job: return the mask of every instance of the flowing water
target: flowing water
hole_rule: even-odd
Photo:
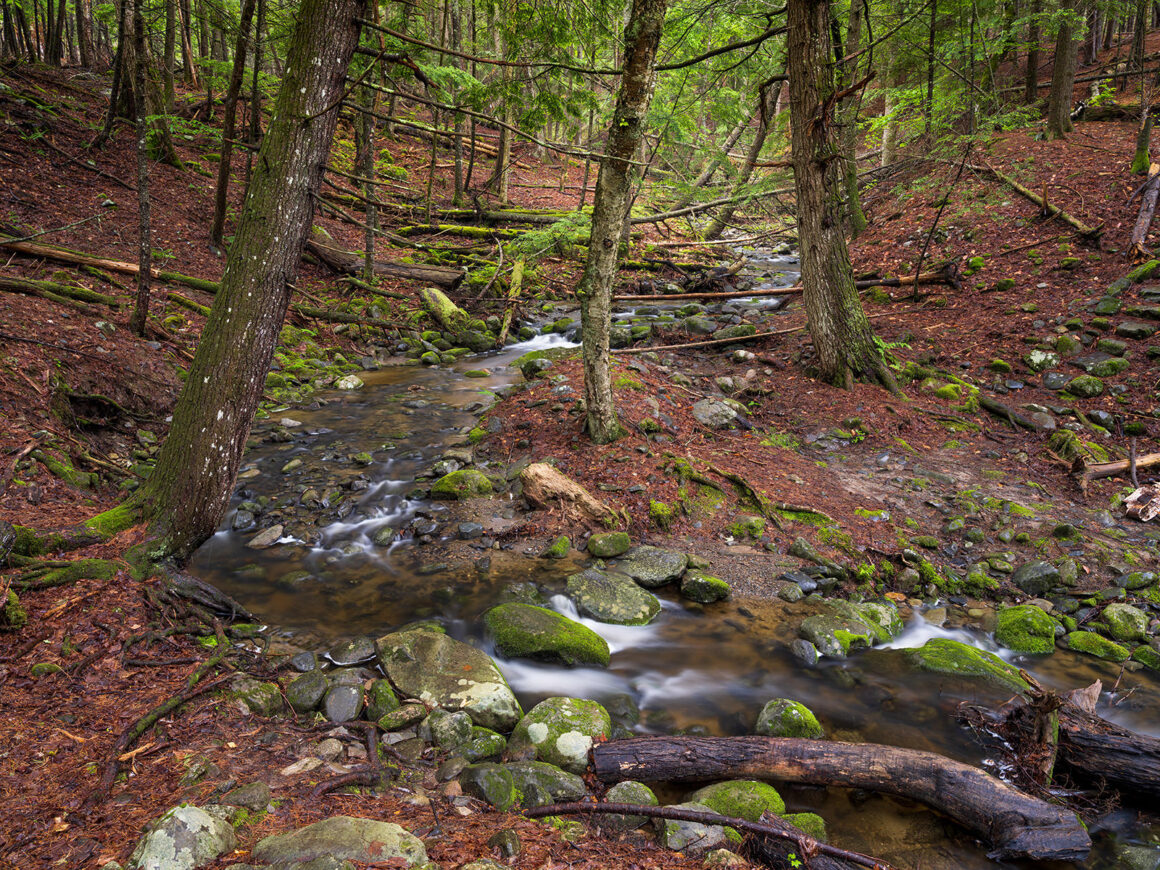
[[[296,421],[285,440],[265,441],[247,455],[234,508],[218,533],[196,553],[191,570],[238,599],[274,627],[271,632],[307,647],[323,648],[360,633],[374,637],[416,619],[437,618],[456,636],[487,648],[477,618],[512,583],[533,582],[551,596],[551,607],[579,619],[563,590],[565,578],[581,564],[575,557],[557,563],[488,545],[515,518],[515,508],[499,504],[471,559],[449,560],[438,539],[459,533],[445,506],[414,496],[415,478],[439,461],[455,463],[466,434],[497,395],[522,378],[511,362],[529,350],[568,345],[554,334],[444,367],[392,366],[363,375],[365,389],[333,396],[319,409],[286,413]],[[547,696],[563,694],[600,700],[616,712],[640,708],[639,733],[741,734],[751,731],[758,712],[771,697],[790,697],[810,706],[833,738],[937,751],[968,763],[994,765],[953,715],[962,700],[993,706],[1007,699],[1003,692],[909,669],[889,646],[809,669],[787,652],[797,626],[819,604],[735,600],[702,608],[669,596],[653,625],[623,628],[580,619],[607,640],[613,654],[609,669],[559,668],[518,660],[497,661],[526,709]],[[901,868],[995,867],[982,848],[948,821],[914,804],[869,793],[787,786],[782,790],[792,811],[816,811],[825,817],[833,843],[888,859]],[[1017,662],[1050,687],[1073,688],[1099,678],[1116,689],[1108,716],[1126,726],[1160,736],[1160,686],[1149,674],[1123,674],[1114,666],[1059,650],[1052,657]],[[1160,841],[1160,831],[1126,810],[1101,819],[1089,868],[1121,866],[1112,847],[1117,842]],[[257,528],[234,531],[237,509],[263,498],[276,500],[268,516],[286,518],[285,535],[279,545],[258,551],[245,545]],[[919,646],[931,636],[948,636],[994,650],[993,641],[982,631],[940,629],[917,617],[891,647]],[[796,278],[793,259],[766,257],[756,279],[769,286],[787,286]],[[322,524],[302,522],[301,500],[315,505]],[[778,302],[755,298],[739,304],[776,310]],[[487,377],[467,377],[465,371],[490,371]],[[282,469],[298,460],[293,476]]]

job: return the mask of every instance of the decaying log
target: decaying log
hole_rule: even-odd
[[[406,278],[448,289],[455,289],[464,280],[464,270],[449,267],[376,261],[373,266],[376,274]],[[316,257],[335,272],[348,275],[361,275],[365,258],[359,253],[345,250],[312,239],[307,241],[306,250]]]
[[[73,265],[87,266],[125,274],[135,275],[140,271],[137,264],[107,259],[60,247],[12,240],[0,237],[0,247],[31,256],[49,259]],[[221,284],[171,271],[151,269],[153,277],[163,282],[178,283],[210,293],[216,293]]]
[[[986,410],[1014,427],[1020,427],[1035,431],[1044,428],[1033,421],[994,399],[980,394],[978,397],[979,405]]]
[[[524,469],[520,475],[524,495],[532,505],[545,509],[559,508],[571,519],[590,527],[604,526],[607,522],[619,523],[621,519],[611,507],[594,497],[583,487],[546,463],[533,463]]]
[[[1154,485],[1137,488],[1125,501],[1126,515],[1131,518],[1144,522],[1154,519],[1160,515],[1160,486]]]
[[[1150,257],[1150,253],[1145,246],[1147,235],[1152,223],[1160,190],[1160,164],[1153,163],[1150,167],[1147,180],[1140,189],[1141,199],[1140,211],[1131,236],[1131,254],[1141,257]]]
[[[749,778],[849,788],[863,788],[916,800],[942,812],[990,844],[992,859],[1077,860],[1088,853],[1091,839],[1075,814],[1020,792],[979,769],[934,753],[873,744],[850,744],[833,741],[758,737],[688,738],[640,738],[596,744],[592,750],[592,766],[599,780],[686,781]]]
[[[980,166],[971,166],[972,170],[980,172],[988,172],[1032,202],[1039,206],[1048,217],[1058,217],[1074,228],[1083,236],[1093,239],[1097,237],[1102,233],[1103,227],[1102,223],[1094,227],[1089,226],[1057,206],[1049,203],[1046,199],[1004,173],[987,164]]]
[[[1129,472],[1132,461],[1127,459],[1100,463],[1087,463],[1082,457],[1077,462],[1074,471],[1084,485],[1093,480],[1116,476]],[[1137,470],[1156,466],[1160,466],[1160,453],[1152,453],[1135,457],[1134,463]]]

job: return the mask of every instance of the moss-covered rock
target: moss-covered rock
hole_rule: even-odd
[[[1132,659],[1140,663],[1153,670],[1160,671],[1160,651],[1146,644],[1137,646],[1132,652]]]
[[[759,714],[755,728],[755,733],[762,736],[819,739],[824,737],[824,730],[811,710],[802,704],[790,699],[779,698],[768,701]]]
[[[874,631],[864,622],[858,619],[819,614],[805,618],[799,629],[800,635],[814,644],[822,655],[831,658],[846,659],[851,651],[868,648],[874,643],[876,636]]]
[[[533,748],[538,759],[574,773],[584,773],[587,768],[589,750],[597,739],[607,739],[611,732],[611,720],[607,711],[598,702],[564,697],[553,697],[540,702],[522,718],[511,735],[509,751],[518,754],[522,748]]]
[[[671,850],[685,852],[692,855],[699,855],[722,846],[726,843],[725,827],[699,823],[660,819],[655,819],[654,824],[656,828],[658,841],[661,845]],[[706,805],[694,802],[673,805],[674,808],[713,813],[714,811]]]
[[[406,697],[418,699],[431,706],[438,706],[448,710],[466,710],[476,724],[500,731],[510,730],[523,714],[519,704],[495,663],[483,652],[437,631],[415,628],[385,635],[376,641],[379,663],[396,689]]]
[[[995,639],[1000,645],[1020,653],[1043,655],[1052,653],[1055,648],[1055,634],[1056,622],[1041,609],[1033,605],[1020,605],[1001,609],[998,613]]]
[[[494,490],[493,484],[488,477],[476,469],[461,469],[445,475],[437,480],[431,488],[431,498],[441,499],[460,500],[491,494]]]
[[[568,772],[553,764],[541,761],[521,761],[504,764],[505,768],[511,773],[517,788],[525,797],[536,790],[548,795],[554,802],[582,800],[589,792],[583,780],[579,775]]]
[[[460,774],[459,783],[464,793],[483,801],[501,811],[509,810],[521,797],[517,789],[511,772],[502,765],[495,763],[481,763],[467,766]]]
[[[296,677],[286,685],[285,692],[286,698],[295,712],[301,714],[312,711],[318,707],[330,686],[328,680],[324,673],[318,670],[311,670]]]
[[[628,575],[639,584],[647,588],[657,588],[680,578],[687,568],[688,556],[684,553],[641,544],[626,552],[617,565],[617,570]]]
[[[605,795],[605,802],[624,803],[639,806],[658,806],[658,800],[653,790],[643,783],[629,780],[618,783],[611,787]],[[597,823],[602,827],[625,831],[639,828],[648,821],[648,817],[637,815],[628,815],[608,814],[597,818]]]
[[[782,815],[783,819],[819,842],[829,842],[824,819],[815,813],[804,812]]]
[[[527,658],[567,665],[588,664],[607,667],[610,660],[610,652],[606,641],[586,626],[548,609],[512,601],[490,609],[484,616],[485,629],[501,654],[510,658]]]
[[[563,559],[568,553],[571,547],[571,542],[568,536],[564,535],[560,535],[540,553],[540,558],[557,559]]]
[[[400,703],[388,680],[379,679],[372,682],[367,692],[366,707],[366,718],[370,721],[377,721],[387,714],[399,708]]]
[[[891,602],[853,602],[839,599],[829,603],[836,616],[859,620],[872,630],[878,643],[886,643],[903,633],[905,626],[896,606]]]
[[[722,815],[757,822],[765,811],[780,816],[785,810],[785,803],[776,789],[766,783],[749,780],[732,780],[712,784],[699,789],[689,796],[689,800],[706,805]]]
[[[456,332],[466,329],[470,318],[467,312],[454,303],[440,289],[433,287],[424,287],[419,290],[419,301],[423,308],[429,315],[445,332]]]
[[[661,610],[660,601],[653,594],[642,588],[626,575],[618,572],[590,568],[582,572],[569,576],[566,585],[567,594],[575,603],[580,613],[602,622],[623,625],[642,625],[651,622]]]
[[[591,555],[597,558],[615,558],[627,552],[631,546],[631,540],[628,534],[624,532],[610,532],[591,535],[588,541],[586,548]]]
[[[728,599],[731,594],[731,588],[726,581],[701,571],[687,571],[680,581],[680,592],[683,597],[692,601],[705,604]]]
[[[8,590],[3,609],[0,613],[0,630],[18,630],[27,624],[27,613],[21,604],[15,591]]]
[[[234,695],[239,700],[252,712],[260,716],[273,717],[282,711],[282,696],[280,688],[276,683],[259,681],[250,679],[243,679],[234,683]]]
[[[1064,388],[1065,392],[1081,398],[1093,398],[1103,394],[1106,386],[1098,376],[1084,374],[1073,378]]]
[[[1119,663],[1128,660],[1131,654],[1127,648],[1091,631],[1074,631],[1067,634],[1063,640],[1063,645],[1074,651],[1084,653],[1108,661]]]
[[[922,670],[943,674],[980,679],[999,687],[1021,693],[1028,687],[1016,668],[995,655],[958,641],[946,638],[933,638],[920,647],[904,651],[911,663]]]
[[[1104,608],[1102,615],[1109,628],[1109,633],[1114,640],[1121,642],[1142,641],[1147,636],[1148,618],[1147,614],[1138,608],[1122,602],[1112,602]]]

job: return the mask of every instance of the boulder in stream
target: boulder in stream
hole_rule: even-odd
[[[616,565],[617,570],[629,576],[640,585],[647,588],[656,588],[679,579],[688,567],[688,556],[684,553],[641,544],[629,550]]]
[[[1002,646],[1020,653],[1043,655],[1054,653],[1056,621],[1040,608],[1034,605],[1020,605],[1002,608],[998,613],[995,640]]]
[[[496,665],[484,652],[440,633],[419,628],[395,632],[379,638],[376,643],[380,665],[398,691],[404,695],[447,710],[465,710],[476,724],[499,731],[511,730],[523,714],[514,694]]]
[[[569,576],[567,580],[567,594],[572,598],[581,614],[606,623],[625,625],[642,625],[651,622],[661,610],[660,602],[655,596],[635,583],[631,578],[618,572],[590,568],[582,572]]]
[[[762,782],[750,780],[730,780],[709,785],[699,789],[689,796],[690,801],[702,804],[723,815],[757,822],[766,811],[780,816],[785,810],[785,802],[774,787]]]
[[[610,652],[606,641],[589,628],[554,611],[528,604],[512,602],[492,607],[484,616],[485,629],[502,655],[512,658],[525,658],[567,665],[587,664],[607,667],[610,660]]]
[[[495,490],[491,480],[484,474],[476,469],[461,469],[447,474],[440,478],[431,486],[431,497],[437,499],[462,500],[490,494]]]
[[[609,714],[598,702],[564,697],[552,697],[540,702],[521,719],[512,734],[509,744],[509,753],[518,753],[525,747],[534,749],[538,759],[574,773],[582,773],[587,770],[589,750],[597,739],[608,739],[612,728]]]
[[[766,704],[759,715],[755,728],[755,733],[762,736],[819,739],[824,738],[824,730],[811,710],[801,703],[786,698],[776,698]]]
[[[854,650],[868,648],[876,641],[876,634],[867,624],[860,619],[823,614],[806,617],[799,629],[801,636],[813,643],[822,655],[830,658],[844,659]]]
[[[1019,674],[1019,670],[994,654],[952,639],[944,638],[932,638],[920,647],[903,651],[909,661],[919,669],[942,674],[981,679],[997,687],[1019,693],[1026,691],[1028,686]]]

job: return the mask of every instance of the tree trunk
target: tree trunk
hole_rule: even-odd
[[[1039,17],[1042,11],[1042,0],[1032,0],[1027,31],[1028,50],[1025,69],[1023,102],[1028,105],[1034,104],[1038,99],[1037,93],[1038,83],[1038,70],[1040,54],[1039,47],[1040,36]]]
[[[1078,49],[1074,36],[1076,27],[1074,19],[1076,0],[1060,0],[1061,17],[1056,41],[1052,82],[1048,105],[1047,139],[1062,139],[1073,130],[1070,116]]]
[[[790,0],[788,7],[788,50],[792,124],[792,154],[798,215],[804,300],[821,378],[830,384],[849,388],[856,377],[875,380],[894,391],[898,390],[875,341],[855,287],[842,225],[840,189],[841,165],[834,124],[832,69],[830,65],[829,10],[827,0]]]
[[[860,88],[857,93],[849,95],[839,104],[838,117],[843,166],[843,184],[847,219],[850,237],[855,239],[866,228],[867,222],[860,200],[857,163],[857,122],[863,92]],[[844,56],[853,58],[861,47],[863,4],[854,0],[849,11]],[[847,61],[838,58],[842,88],[852,86],[857,79],[858,59]]]
[[[988,842],[992,848],[989,857],[1000,859],[1077,860],[1086,855],[1091,846],[1088,834],[1074,813],[1024,794],[979,769],[934,753],[880,745],[788,738],[736,737],[728,738],[639,738],[598,743],[591,751],[594,774],[604,782],[635,780],[656,782],[740,779],[768,779],[785,782],[867,789],[916,800],[943,813]]]
[[[90,68],[96,66],[96,60],[93,49],[90,10],[88,0],[75,0],[75,8],[77,35],[77,42],[79,53],[81,67]]]
[[[224,225],[230,179],[231,162],[235,129],[237,100],[243,82],[248,40],[256,0],[242,0],[233,66],[225,103],[221,153],[219,161],[214,215],[210,235],[211,245],[220,249],[223,243]]]
[[[150,523],[150,532],[160,542],[149,553],[163,553],[182,561],[215,530],[227,506],[285,313],[301,250],[312,221],[314,197],[319,187],[337,118],[344,77],[358,37],[357,16],[362,12],[363,0],[304,0],[292,39],[286,69],[269,128],[256,161],[251,187],[225,267],[221,288],[205,327],[155,470],[134,500]]]
[[[165,24],[163,54],[163,102],[165,114],[174,114],[176,100],[174,71],[176,62],[176,33],[177,23],[176,6],[177,0],[165,0]]]
[[[611,318],[611,290],[632,183],[632,160],[643,137],[643,127],[653,92],[655,59],[665,15],[666,0],[634,0],[624,32],[624,62],[617,102],[597,180],[589,248],[584,271],[576,291],[581,302],[584,379],[588,435],[597,443],[607,443],[616,439],[623,431],[616,417],[613,401],[609,356],[609,338]]]
[[[137,172],[139,211],[139,256],[135,305],[130,321],[130,328],[137,336],[144,337],[149,305],[151,282],[151,243],[148,132],[144,99],[138,99],[135,125],[137,140]],[[133,10],[134,56],[134,89],[139,94],[145,93],[146,67],[145,32],[143,6],[145,0],[134,0]]]
[[[734,180],[728,195],[734,202],[724,207],[714,219],[706,231],[705,236],[706,240],[713,240],[719,237],[731,220],[736,211],[743,203],[738,197],[747,187],[764,145],[773,121],[773,108],[776,104],[778,94],[782,86],[782,82],[777,82],[773,87],[772,99],[768,91],[760,91],[758,113],[759,125],[741,168]]]

